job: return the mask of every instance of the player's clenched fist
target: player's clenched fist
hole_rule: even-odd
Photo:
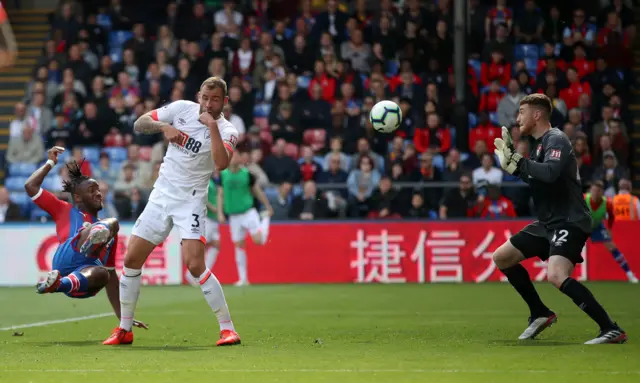
[[[58,163],[58,156],[59,154],[64,152],[66,150],[62,147],[59,146],[55,146],[53,147],[47,151],[48,159],[52,161],[56,164]]]
[[[200,115],[199,120],[202,124],[210,128],[218,126],[217,125],[215,120],[211,114],[207,112],[206,112],[205,112]]]
[[[162,129],[164,136],[169,142],[178,143],[180,142],[181,138],[179,130],[170,125],[164,125]]]

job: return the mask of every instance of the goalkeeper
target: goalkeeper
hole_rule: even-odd
[[[576,158],[570,140],[561,130],[551,127],[549,120],[552,110],[551,100],[543,94],[532,94],[521,99],[517,120],[522,135],[530,136],[534,143],[529,160],[515,152],[511,136],[507,128],[502,127],[502,138],[495,138],[495,153],[498,157],[502,168],[509,173],[517,176],[530,185],[538,220],[528,225],[498,248],[493,255],[494,262],[529,306],[530,314],[528,326],[518,339],[533,339],[541,332],[557,321],[557,316],[541,300],[526,270],[520,263],[526,259],[536,257],[548,261],[547,278],[556,287],[566,295],[600,326],[598,336],[585,344],[625,343],[627,339],[626,333],[612,320],[587,287],[571,277],[576,264],[583,262],[582,250],[591,233],[591,216],[583,197]]]

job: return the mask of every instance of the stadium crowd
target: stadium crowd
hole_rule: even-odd
[[[633,122],[625,102],[635,82],[631,70],[631,44],[636,34],[632,11],[624,0],[592,2],[587,9],[538,4],[534,1],[469,0],[467,85],[465,105],[469,112],[469,131],[463,133],[454,126],[455,78],[453,71],[453,0],[355,1],[320,0],[161,2],[163,13],[143,21],[122,2],[114,0],[105,8],[65,1],[52,20],[52,30],[23,102],[16,104],[6,162],[9,176],[0,192],[0,211],[4,221],[45,217],[21,192],[24,179],[45,159],[45,150],[54,145],[65,146],[70,160],[83,161],[83,172],[98,180],[107,201],[102,215],[134,220],[144,207],[146,197],[156,178],[167,146],[162,136],[136,135],[131,126],[140,115],[175,99],[194,100],[201,80],[216,75],[228,81],[230,102],[223,112],[241,134],[240,154],[266,190],[278,219],[321,219],[334,217],[407,218],[515,217],[532,215],[527,188],[502,185],[518,181],[501,170],[493,155],[493,139],[500,134],[500,126],[510,127],[520,153],[536,150],[520,139],[515,121],[520,98],[535,91],[545,93],[553,100],[553,125],[562,128],[574,143],[584,185],[596,179],[605,182],[608,196],[628,187],[629,137]],[[376,101],[393,98],[401,107],[404,117],[400,127],[392,136],[373,132],[367,114]],[[43,186],[59,193],[68,170],[59,165]],[[433,182],[456,182],[459,186],[443,187]]]

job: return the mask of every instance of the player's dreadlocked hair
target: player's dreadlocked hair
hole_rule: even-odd
[[[63,191],[68,193],[75,194],[75,190],[78,185],[85,181],[89,179],[89,177],[82,174],[81,169],[84,162],[84,158],[79,165],[76,161],[69,162],[66,166],[69,172],[70,179],[63,181]]]

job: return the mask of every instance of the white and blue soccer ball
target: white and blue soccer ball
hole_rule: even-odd
[[[399,127],[402,120],[402,113],[400,107],[395,102],[388,100],[383,100],[374,105],[370,113],[370,121],[375,130],[382,133],[390,133],[394,131]]]

